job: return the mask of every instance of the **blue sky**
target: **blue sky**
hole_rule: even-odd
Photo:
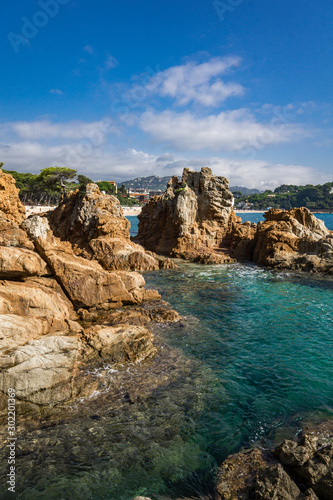
[[[328,0],[282,2],[278,0],[147,0],[97,1],[79,0],[17,0],[4,3],[1,26],[0,133],[0,161],[5,162],[5,168],[32,173],[51,165],[72,167],[95,180],[105,179],[118,181],[140,176],[180,174],[185,166],[196,170],[209,165],[216,174],[228,176],[231,184],[260,188],[273,188],[282,183],[320,183],[332,180],[333,126],[332,105],[333,3]]]

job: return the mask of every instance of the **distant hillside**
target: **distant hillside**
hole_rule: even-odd
[[[154,191],[158,190],[165,191],[171,176],[164,177],[152,176],[147,177],[141,177],[126,181],[118,183],[120,187],[123,183],[127,189],[145,189]],[[231,186],[231,191],[236,191],[240,192],[244,195],[258,194],[261,192],[256,189],[249,189],[245,187]]]
[[[250,189],[245,187],[235,186],[230,186],[230,190],[233,192],[241,192],[243,196],[244,195],[260,194],[261,191],[260,191],[256,189]]]
[[[167,184],[172,176],[163,177],[153,176],[148,177],[141,177],[126,181],[118,183],[118,186],[125,185],[126,189],[145,189],[155,191],[159,190],[164,191],[166,190]]]
[[[274,191],[268,190],[259,194],[237,196],[236,203],[236,208],[250,208],[258,210],[266,210],[270,208],[290,209],[294,207],[299,207],[304,206],[311,210],[316,210],[333,211],[333,182],[329,182],[322,185],[282,185],[276,188]]]

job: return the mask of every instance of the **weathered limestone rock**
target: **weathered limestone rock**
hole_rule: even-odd
[[[299,441],[286,440],[277,447],[270,453],[254,449],[238,453],[227,458],[219,468],[216,490],[216,500],[231,500],[236,499],[249,500],[253,498],[257,499],[314,500],[331,500],[333,496],[333,428],[332,423],[328,423],[321,431],[320,427],[304,431]]]
[[[95,258],[105,270],[152,270],[167,266],[171,267],[172,263],[161,260],[161,265],[158,257],[145,252],[143,248],[131,241],[129,231],[130,223],[123,215],[122,207],[116,197],[102,194],[96,184],[88,184],[85,193],[78,191],[70,193],[60,204],[56,209],[47,215],[51,228],[56,236],[71,243],[75,254],[90,259]]]
[[[84,331],[83,338],[87,345],[86,350],[88,357],[97,354],[104,360],[115,363],[121,363],[141,361],[156,354],[157,351],[153,344],[153,334],[148,330],[141,326],[136,326],[125,324],[116,327],[96,326]]]
[[[214,176],[211,169],[205,167],[199,172],[193,172],[186,168],[183,172],[181,183],[176,176],[172,178],[165,193],[157,197],[152,198],[142,211],[139,217],[139,231],[135,240],[149,250],[166,255],[200,260],[200,256],[209,261],[208,254],[215,253],[215,262],[220,263],[230,259],[229,255],[224,256],[223,251],[229,250],[221,243],[235,223],[240,220],[233,211],[233,197],[226,178]]]
[[[54,325],[56,320],[62,321],[60,329],[65,328],[66,320],[72,320],[75,314],[70,308],[67,300],[58,292],[40,284],[37,288],[36,284],[27,282],[23,283],[19,282],[4,281],[0,281],[0,314],[14,314],[20,316],[24,316],[32,318],[42,318],[49,319]]]
[[[19,190],[16,188],[14,179],[9,175],[3,173],[0,169],[0,279],[4,279],[22,278],[30,276],[38,276],[50,274],[46,264],[34,250],[34,246],[25,233],[18,225],[25,219],[25,210],[19,199],[18,194]]]
[[[54,237],[46,218],[35,216],[25,220],[24,226],[35,244],[37,250],[49,266],[53,274],[64,290],[69,298],[76,308],[86,308],[107,305],[111,307],[118,307],[123,304],[137,304],[144,300],[146,293],[144,288],[145,282],[142,276],[138,273],[121,271],[108,272],[103,269],[98,262],[89,260],[73,255],[71,244]]]
[[[299,498],[300,490],[296,484],[288,475],[280,464],[276,464],[269,467],[266,470],[258,472],[255,483],[255,498],[259,500],[268,500],[275,499],[294,500]]]
[[[34,245],[29,239],[25,231],[18,226],[15,222],[9,220],[5,217],[1,211],[1,204],[0,206],[0,246],[9,247],[13,247],[24,248],[30,250],[34,250]]]
[[[81,349],[80,341],[77,337],[59,336],[46,336],[29,342],[8,352],[0,358],[0,402],[7,393],[8,388],[15,388],[17,400],[38,404],[56,404],[73,398],[74,377],[78,364],[77,360]]]
[[[50,275],[50,271],[47,266],[47,265],[36,252],[22,248],[12,247],[0,247],[0,279],[5,279],[22,278],[30,276],[37,276]]]
[[[222,464],[218,472],[216,488],[216,498],[219,500],[246,500],[253,498],[256,476],[257,472],[266,470],[272,465],[278,463],[271,455],[264,453],[257,449],[253,449],[229,456]]]
[[[259,264],[266,265],[281,269],[302,270],[316,272],[325,272],[333,275],[333,232],[328,230],[322,221],[318,220],[308,209],[303,207],[285,211],[273,209],[264,214],[266,221],[258,225],[253,256],[253,260]]]
[[[18,195],[19,191],[16,187],[14,178],[10,175],[5,173],[0,169],[0,211],[2,212],[6,219],[15,223],[19,224],[25,219],[26,215],[25,209],[20,200]]]

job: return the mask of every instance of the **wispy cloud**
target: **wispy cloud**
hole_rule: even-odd
[[[215,57],[204,63],[188,62],[187,64],[171,67],[158,73],[150,79],[146,86],[147,90],[151,92],[156,93],[163,97],[170,97],[174,99],[178,105],[184,106],[192,102],[206,106],[217,106],[232,96],[240,96],[244,94],[244,88],[239,84],[234,82],[226,83],[222,81],[219,77],[228,73],[233,69],[239,66],[240,62],[240,58],[236,57]]]
[[[171,111],[165,111],[160,113],[148,112],[143,113],[140,120],[140,128],[154,137],[158,142],[162,142],[181,151],[197,151],[201,150],[224,151],[233,151],[251,147],[261,150],[265,145],[283,143],[304,135],[305,132],[300,125],[289,124],[277,125],[269,123],[265,124],[258,122],[254,116],[245,108],[231,111],[222,112],[217,115],[212,115],[201,118],[197,117],[191,112],[178,113]]]
[[[12,138],[8,140],[3,140],[0,144],[0,160],[5,162],[5,168],[28,172],[37,172],[44,167],[58,165],[74,168],[83,174],[95,180],[102,179],[119,181],[141,176],[157,175],[164,176],[181,175],[183,168],[187,167],[197,171],[204,166],[210,166],[216,175],[226,176],[230,181],[230,185],[242,185],[260,189],[273,188],[284,183],[291,184],[322,183],[330,180],[330,176],[321,173],[316,169],[300,165],[286,164],[276,164],[259,160],[237,160],[216,156],[206,156],[198,158],[187,158],[183,156],[168,152],[161,155],[154,155],[138,149],[122,149],[106,140],[97,142],[93,139],[89,140],[95,125],[101,122],[81,124],[74,122],[58,124],[43,135],[35,122],[32,128],[22,128],[22,122],[12,129]],[[82,130],[88,131],[91,126],[90,132],[83,132],[86,138],[82,142],[76,140],[82,137]],[[13,137],[14,129],[17,133],[17,139]],[[60,128],[64,130],[63,134],[59,132]],[[41,128],[43,122],[38,122]]]
[[[31,122],[23,121],[5,123],[0,125],[0,132],[3,137],[7,136],[12,140],[16,138],[19,140],[26,140],[39,141],[47,140],[47,141],[63,139],[68,140],[77,140],[95,137],[98,130],[105,129],[104,120],[92,122],[75,121],[63,122],[58,122],[54,123],[49,120],[40,120]],[[115,128],[110,126],[109,120],[108,130],[114,132]]]
[[[61,95],[63,95],[63,91],[62,91],[59,89],[50,89],[50,94]]]
[[[105,67],[107,70],[111,69],[115,67],[119,64],[116,58],[113,56],[109,54],[105,62]]]
[[[85,51],[90,54],[93,54],[94,50],[92,46],[91,45],[87,45],[82,49]]]

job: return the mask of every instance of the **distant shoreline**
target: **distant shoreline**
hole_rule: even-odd
[[[33,214],[38,214],[54,210],[57,206],[25,206],[26,210],[27,216],[28,217]],[[124,216],[138,216],[142,210],[142,206],[136,206],[130,207],[122,206]],[[235,210],[235,214],[262,214],[268,211],[266,210]],[[312,214],[331,214],[331,211],[313,211]]]

